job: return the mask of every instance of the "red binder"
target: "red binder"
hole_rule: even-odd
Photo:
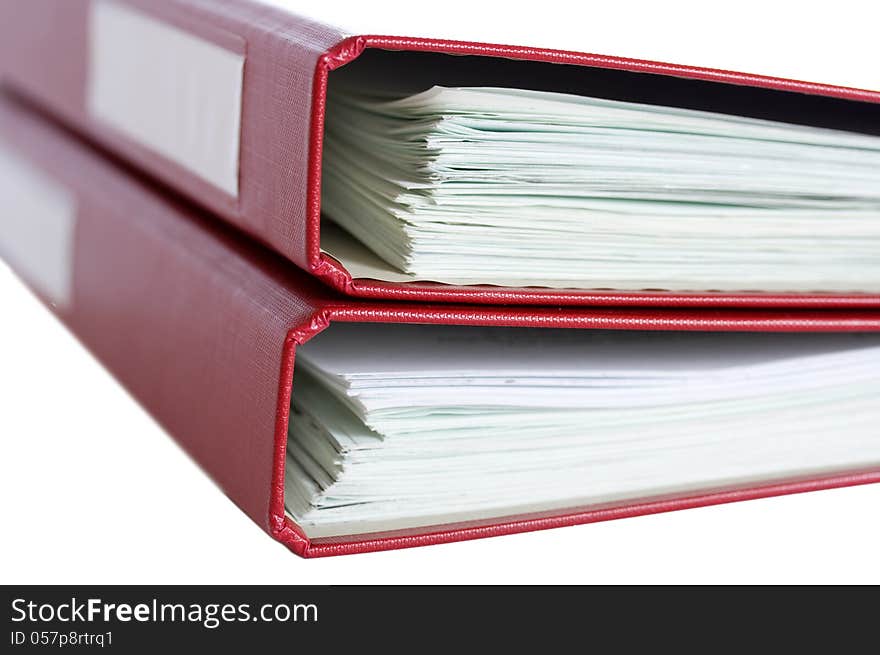
[[[316,282],[281,259],[119,167],[69,134],[23,107],[4,98],[0,102],[0,187],[5,205],[0,230],[0,253],[70,328],[204,468],[253,521],[300,556],[333,555],[461,540],[781,494],[880,481],[880,469],[855,471],[814,479],[782,480],[752,488],[711,489],[701,493],[501,519],[494,521],[348,539],[308,540],[284,513],[284,465],[291,393],[296,393],[293,373],[297,348],[335,322],[383,322],[651,330],[880,331],[880,312],[867,310],[783,312],[637,309],[514,308],[351,301]],[[40,225],[38,247],[34,249],[28,225]]]
[[[10,84],[98,142],[265,243],[307,271],[348,296],[414,301],[574,305],[860,308],[880,306],[877,294],[800,294],[581,290],[532,287],[460,286],[418,282],[396,283],[353,278],[341,263],[321,250],[320,201],[322,139],[328,74],[371,51],[401,51],[472,56],[447,58],[472,67],[533,62],[566,70],[567,79],[595,84],[597,74],[612,84],[641,88],[659,98],[696,93],[720,105],[750,106],[770,103],[799,116],[813,114],[835,127],[878,123],[880,92],[690,66],[556,50],[394,36],[360,36],[251,0],[232,0],[208,3],[197,0],[67,0],[33,0],[0,5],[0,75]],[[189,131],[185,133],[153,134],[114,102],[112,73],[102,74],[101,62],[114,54],[113,34],[125,44],[140,44],[128,57],[163,57],[174,71],[194,61],[187,93],[165,88],[133,105],[168,113]],[[203,85],[208,89],[187,118],[184,98]],[[204,141],[190,152],[182,145],[201,126]],[[134,91],[148,93],[146,81],[139,80]],[[129,79],[139,79],[134,63]],[[182,114],[174,114],[179,100]]]

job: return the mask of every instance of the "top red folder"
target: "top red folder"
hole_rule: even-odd
[[[505,12],[504,21],[489,21],[483,7],[470,7],[473,20],[456,20],[456,34],[440,19],[411,24],[411,14],[383,16],[380,8],[307,8],[326,15],[306,18],[289,0],[162,1],[132,0],[35,0],[0,5],[0,74],[7,84],[110,150],[234,224],[342,292],[360,297],[460,302],[581,305],[844,307],[880,307],[880,296],[869,282],[852,290],[769,290],[734,270],[731,285],[670,291],[663,284],[597,285],[578,289],[563,282],[523,286],[425,281],[422,277],[382,273],[376,256],[322,218],[322,173],[326,152],[325,117],[334,113],[328,95],[340,73],[386,84],[415,75],[428,84],[449,87],[512,87],[730,114],[875,135],[880,127],[880,92],[871,66],[858,67],[857,61],[870,62],[870,39],[848,38],[844,50],[815,49],[816,30],[800,25],[779,44],[751,20],[730,15],[727,32],[715,35],[707,49],[696,17],[683,22],[666,15],[631,17],[609,7],[591,9],[589,26],[572,16],[572,26],[529,23]],[[561,47],[567,50],[477,43],[478,39]],[[330,27],[340,16],[355,28]],[[815,75],[816,83],[788,79]],[[396,32],[402,36],[370,36],[378,32]],[[536,211],[533,223],[543,224],[545,217]]]

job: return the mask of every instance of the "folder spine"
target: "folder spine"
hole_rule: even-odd
[[[237,234],[109,162],[82,143],[21,107],[0,99],[0,148],[65,189],[73,200],[76,217],[70,271],[71,292],[67,304],[56,304],[14,260],[9,262],[66,325],[254,521],[268,530],[274,435],[278,412],[282,349],[289,331],[305,322],[323,302],[322,286],[291,269],[283,260],[246,241]],[[0,223],[0,242],[14,248],[15,233],[6,226],[14,217],[7,215]],[[46,380],[48,396],[53,392],[50,372]],[[0,201],[18,190],[4,188]],[[136,466],[137,462],[113,462],[114,466]]]

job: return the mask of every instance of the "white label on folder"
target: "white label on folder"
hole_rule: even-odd
[[[73,239],[76,217],[76,202],[73,194],[0,143],[0,255],[25,279],[54,305],[64,307],[69,306],[72,293]]]
[[[117,130],[130,139],[166,157],[232,196],[238,197],[239,150],[244,56],[109,0],[96,0],[91,4],[87,102],[89,111],[93,117]]]

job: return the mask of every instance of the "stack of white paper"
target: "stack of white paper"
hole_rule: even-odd
[[[880,137],[668,107],[644,105],[556,93],[496,88],[435,88],[402,98],[371,95],[355,87],[331,85],[325,142],[322,204],[325,215],[376,254],[382,263],[367,274],[386,280],[421,279],[457,284],[475,283],[629,289],[812,291],[880,291]],[[346,263],[346,250],[325,248]]]
[[[498,328],[335,324],[297,353],[285,492],[288,510],[310,537],[344,535],[499,517],[871,465],[880,462],[880,339],[877,335],[656,333]]]

